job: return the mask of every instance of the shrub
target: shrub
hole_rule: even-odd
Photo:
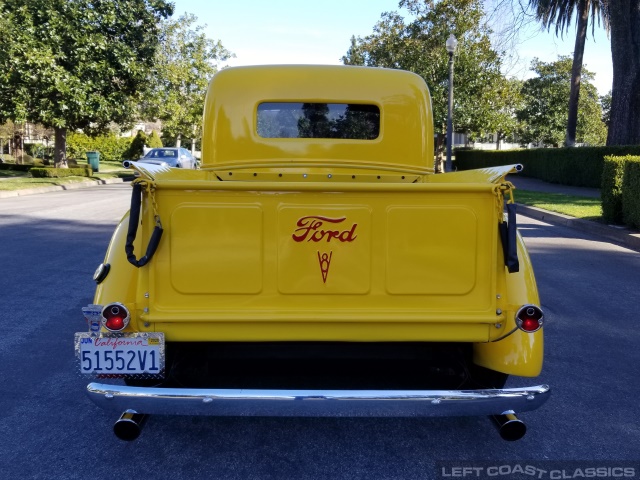
[[[92,176],[92,172],[91,168],[87,165],[88,168],[41,168],[31,168],[29,172],[33,178],[57,178],[73,176],[83,176],[90,177]]]
[[[11,163],[0,163],[0,169],[4,170],[23,171],[28,171],[32,169],[34,165],[22,165]]]
[[[553,148],[494,151],[480,150],[456,150],[456,169],[461,170],[513,164],[523,164],[524,168],[522,175],[540,179],[548,182],[568,185],[600,188],[605,156],[618,156],[631,154],[640,155],[640,145],[633,146],[595,147]]]
[[[33,143],[29,143],[25,142],[23,145],[24,151],[27,154],[34,157],[37,156],[36,152],[39,148],[39,144]]]
[[[34,163],[34,158],[27,154],[25,153],[15,158],[16,164],[23,165],[33,165]]]
[[[163,146],[161,138],[155,130],[153,130],[151,134],[147,139],[147,146],[151,148],[162,148]]]
[[[625,224],[631,227],[640,229],[640,156],[633,158],[627,158],[624,167],[624,174],[622,188],[622,201],[623,217]]]
[[[137,134],[131,142],[129,149],[125,153],[126,159],[136,160],[143,156],[144,147],[147,143],[147,136],[142,130],[138,130]]]
[[[48,154],[53,153],[53,146],[47,146],[41,143],[24,143],[23,147],[25,153],[32,157],[39,158],[44,158]]]
[[[15,165],[32,165],[37,160],[30,155],[24,153],[15,157],[10,156],[12,155],[3,155],[0,159],[0,164]]]
[[[626,160],[633,157],[628,156],[624,157],[605,156],[604,161],[601,185],[601,193],[603,217],[605,221],[619,224],[623,223],[622,204],[622,185]]]
[[[125,152],[129,149],[131,142],[131,138],[125,137],[116,137],[114,134],[104,139],[103,143],[96,146],[99,148],[94,149],[101,153],[101,160],[119,162],[126,159]]]
[[[87,151],[95,150],[95,140],[85,134],[72,132],[67,135],[66,143],[67,153],[67,157],[74,158],[79,158],[84,157]]]
[[[81,133],[72,133],[67,136],[67,156],[73,158],[86,160],[86,151],[99,151],[101,161],[111,161],[118,162],[126,158],[125,153],[128,149],[131,143],[131,138],[124,137],[120,138],[112,133],[95,137],[90,137]]]

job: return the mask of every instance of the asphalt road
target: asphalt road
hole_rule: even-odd
[[[543,373],[534,383],[549,383],[554,390],[550,401],[540,410],[521,415],[530,430],[522,440],[513,443],[503,442],[486,418],[398,419],[342,419],[151,417],[140,439],[130,444],[116,439],[111,430],[114,417],[92,405],[82,392],[86,383],[76,372],[72,333],[86,329],[80,308],[92,301],[94,285],[91,276],[103,257],[114,225],[129,206],[129,185],[110,185],[81,190],[0,199],[0,452],[0,479],[117,478],[137,479],[226,478],[240,479],[367,478],[429,479],[442,472],[438,462],[449,461],[455,466],[464,461],[500,465],[528,462],[544,467],[548,461],[609,462],[634,461],[640,465],[640,420],[638,416],[640,360],[640,254],[565,228],[520,218],[520,226],[530,249],[548,322],[546,326],[546,361]],[[531,379],[510,379],[510,386],[532,384]]]

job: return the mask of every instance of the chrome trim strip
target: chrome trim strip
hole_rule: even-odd
[[[548,400],[551,391],[548,385],[518,388],[466,391],[462,390],[308,390],[195,389],[134,387],[95,383],[87,385],[87,393],[90,399],[101,408],[120,412],[130,409],[147,414],[229,416],[379,417],[413,417],[495,415],[508,411],[521,412],[537,409]]]

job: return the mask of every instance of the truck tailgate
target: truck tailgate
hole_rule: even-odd
[[[286,339],[374,340],[381,334],[396,340],[448,340],[487,341],[489,326],[496,323],[496,296],[499,273],[505,269],[496,265],[499,245],[497,224],[503,197],[495,184],[335,184],[256,183],[246,182],[165,182],[157,185],[156,200],[166,233],[143,281],[148,283],[148,312],[144,317],[161,331],[174,330],[172,325],[183,324],[179,335],[189,335],[189,323],[194,330],[217,332],[221,339]]]

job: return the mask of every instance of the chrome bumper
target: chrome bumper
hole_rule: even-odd
[[[468,391],[458,390],[398,391],[370,390],[267,390],[151,388],[92,383],[87,386],[87,393],[90,399],[101,408],[120,412],[130,410],[146,414],[229,416],[384,417],[474,416],[479,415],[498,415],[508,411],[522,412],[536,409],[549,399],[550,389],[547,385],[519,388]]]

